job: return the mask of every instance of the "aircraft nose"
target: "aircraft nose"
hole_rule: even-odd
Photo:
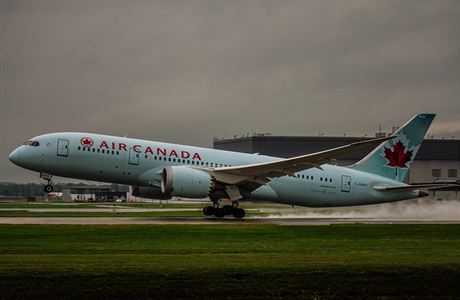
[[[11,152],[11,154],[9,156],[9,160],[13,163],[18,165],[20,162],[20,149],[18,148]]]

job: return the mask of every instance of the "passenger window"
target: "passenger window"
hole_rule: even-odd
[[[81,150],[81,148],[82,147],[78,146],[78,150]]]
[[[96,150],[97,149],[93,148],[92,151],[95,152]]]
[[[100,153],[100,149],[97,149],[97,153]]]
[[[102,149],[102,153],[105,153],[105,151],[106,150]]]
[[[145,155],[145,159],[149,158],[148,157],[148,155]]]

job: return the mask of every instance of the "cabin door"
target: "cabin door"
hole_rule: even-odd
[[[69,140],[65,139],[58,139],[57,150],[57,156],[61,156],[66,157],[68,156]]]
[[[139,158],[140,154],[134,148],[130,148],[129,151],[129,156],[128,163],[132,165],[139,165]]]
[[[341,191],[344,192],[350,192],[351,190],[351,177],[346,175],[343,175],[342,178],[342,184]]]

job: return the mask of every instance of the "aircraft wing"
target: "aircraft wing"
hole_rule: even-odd
[[[268,162],[246,165],[215,168],[212,173],[218,181],[228,184],[237,184],[246,181],[254,182],[260,184],[265,184],[273,178],[289,175],[293,176],[295,172],[311,168],[317,168],[321,169],[321,165],[325,164],[338,157],[370,147],[375,147],[388,140],[395,137],[384,137],[355,143],[315,153],[295,157]]]

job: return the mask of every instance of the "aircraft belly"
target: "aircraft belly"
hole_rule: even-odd
[[[403,200],[417,197],[417,193],[411,192],[384,193],[376,191],[368,187],[353,187],[350,192],[343,192],[340,187],[332,184],[327,184],[307,183],[300,180],[298,181],[294,178],[279,178],[269,183],[274,192],[277,196],[276,202],[285,204],[309,207],[332,207],[349,206],[384,203]]]

